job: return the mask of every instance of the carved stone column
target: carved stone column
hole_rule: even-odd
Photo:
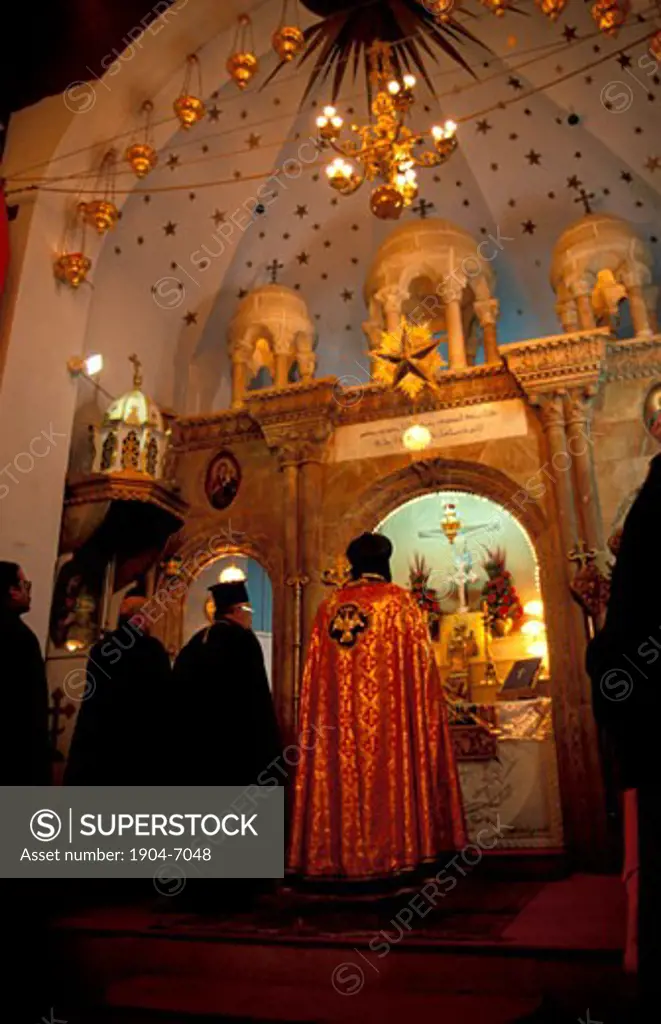
[[[230,356],[232,368],[232,408],[241,408],[244,404],[247,387],[249,382],[248,369],[248,365],[250,361],[250,349],[243,345],[234,345],[230,351]]]
[[[590,330],[596,326],[596,322],[591,297],[590,283],[582,280],[575,283],[572,287],[572,293],[575,300],[580,330]]]
[[[298,522],[299,506],[299,486],[300,454],[296,446],[285,445],[276,451],[280,469],[283,475],[283,494],[282,507],[285,580],[294,580],[299,574],[300,559]],[[296,693],[299,684],[296,678],[296,653],[300,630],[300,626],[296,620],[298,604],[295,586],[285,586],[282,661],[282,687],[279,696],[279,717],[286,737],[295,737],[296,730],[294,718]]]
[[[579,324],[578,313],[575,300],[570,298],[556,304],[556,310],[564,331],[567,333],[572,333],[579,330]]]
[[[403,297],[398,287],[394,286],[389,288],[384,288],[379,291],[376,296],[382,307],[385,326],[385,330],[389,333],[398,333],[401,321]]]
[[[497,321],[499,313],[499,303],[497,299],[478,300],[474,304],[475,312],[482,327],[485,358],[486,363],[499,363],[503,360],[498,349],[497,334]]]
[[[573,465],[577,509],[581,528],[580,532],[588,547],[600,551],[604,549],[603,526],[594,463],[593,440],[591,434],[591,420],[593,401],[597,391],[593,388],[571,390],[565,398],[564,408],[566,421],[567,447]]]
[[[464,290],[460,283],[450,282],[443,288],[443,298],[445,307],[448,343],[448,360],[450,369],[466,368],[467,364],[464,335],[463,331],[461,307],[461,298]]]
[[[575,493],[584,494],[590,471],[583,435],[588,409],[577,407],[569,395],[589,395],[596,391],[605,369],[608,327],[590,332],[558,336],[500,347],[508,367],[533,406],[538,408],[546,441],[546,457],[534,480],[534,498],[544,501],[556,552],[554,563],[546,568],[545,602],[550,650],[554,724],[566,839],[575,864],[587,868],[604,868],[607,846],[607,825],[604,788],[596,725],[592,709],[590,683],[585,672],[586,635],[582,612],[570,593],[569,586],[573,573],[567,555],[574,549],[583,529],[583,508]],[[580,460],[580,472],[574,473],[574,461]]]
[[[282,517],[282,537],[284,560],[284,629],[279,651],[281,691],[278,695],[278,709],[286,736],[293,738],[296,732],[296,713],[307,640],[317,605],[322,596],[321,571],[321,502],[323,498],[323,463],[331,433],[331,411],[334,406],[335,378],[323,378],[311,382],[307,387],[291,388],[283,393],[255,392],[249,399],[250,414],[259,424],[269,447],[276,454],[283,477],[282,505],[279,511]]]
[[[556,598],[560,603],[560,607],[546,609],[550,628],[554,634],[552,649],[552,678],[553,708],[565,830],[568,845],[577,865],[594,868],[601,867],[607,837],[605,798],[597,730],[592,708],[590,682],[585,673],[585,636],[582,612],[570,596],[569,587],[571,570],[567,555],[576,545],[578,527],[565,416],[566,396],[556,393],[538,398],[543,428],[547,438],[550,460],[548,464],[558,518],[561,549],[555,571],[560,588]]]

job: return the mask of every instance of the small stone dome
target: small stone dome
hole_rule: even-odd
[[[481,251],[482,247],[468,232],[449,221],[438,218],[430,218],[401,225],[394,229],[377,250],[365,283],[365,298],[368,305],[371,298],[382,289],[394,286],[406,291],[415,279],[424,277],[435,283],[445,278],[472,284],[474,292],[481,298],[490,298],[493,292],[494,276],[490,265],[492,245],[487,239],[483,244],[488,247],[489,259]]]
[[[576,282],[586,277],[594,281],[599,271],[608,270],[622,283],[621,277],[628,271],[637,270],[643,279],[641,284],[648,284],[651,279],[652,257],[647,245],[640,239],[631,225],[623,219],[607,213],[590,213],[569,226],[560,236],[553,250],[551,270],[551,283],[554,291],[570,290]]]
[[[656,304],[656,289],[651,285],[653,260],[649,249],[626,220],[607,213],[589,213],[568,227],[560,236],[553,251],[550,279],[557,301],[556,309],[566,332],[589,329],[596,325],[613,325],[619,321],[619,307],[623,300],[628,299],[636,337],[649,337],[653,332]]]
[[[305,302],[297,292],[281,284],[273,283],[257,287],[242,299],[230,323],[228,331],[229,352],[233,367],[233,403],[235,407],[242,403],[246,389],[263,367],[268,371],[276,387],[287,387],[292,366],[297,363],[302,381],[312,379],[316,366],[315,346],[316,332]]]

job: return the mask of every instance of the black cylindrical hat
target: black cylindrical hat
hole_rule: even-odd
[[[249,603],[249,596],[245,582],[240,580],[216,584],[208,588],[213,596],[215,607],[217,613],[235,605],[245,603]]]
[[[392,543],[386,536],[374,533],[364,533],[349,544],[346,554],[351,566],[353,578],[357,578],[367,573],[380,575],[390,582],[391,576],[389,560],[393,551]]]

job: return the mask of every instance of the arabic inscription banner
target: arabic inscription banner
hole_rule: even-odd
[[[461,445],[478,443],[496,439],[525,435],[527,431],[527,421],[524,403],[517,399],[458,408],[440,410],[413,416],[363,423],[341,427],[336,431],[333,460],[337,462],[404,453],[408,451],[403,442],[403,435],[409,426],[416,424],[424,425],[430,432],[432,439],[425,455],[436,449],[446,449]]]

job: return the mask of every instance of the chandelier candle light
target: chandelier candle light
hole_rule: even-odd
[[[435,167],[445,162],[457,147],[456,126],[451,120],[431,129],[434,148],[417,153],[416,149],[423,144],[423,138],[404,124],[414,102],[415,77],[407,72],[400,80],[394,77],[389,44],[377,43],[370,51],[371,80],[378,90],[371,107],[375,122],[362,126],[352,125],[352,131],[361,139],[340,141],[344,121],[333,106],[327,106],[316,122],[321,143],[340,154],[325,168],[330,185],[343,195],[351,195],[366,181],[382,180],[372,191],[370,204],[373,214],[382,219],[398,219],[404,207],[410,206],[418,196],[417,167]],[[361,164],[361,170],[356,172],[352,159]]]

